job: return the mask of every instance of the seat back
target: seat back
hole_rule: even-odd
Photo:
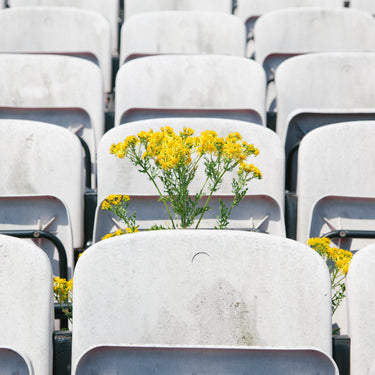
[[[369,0],[351,0],[350,3],[350,7],[353,8],[368,12],[374,15],[375,15],[375,5],[373,1]]]
[[[122,66],[117,74],[116,83],[115,126],[128,122],[143,119],[159,117],[221,117],[241,119],[262,124],[265,120],[265,73],[261,66],[255,62],[243,57],[216,55],[167,55],[165,56],[152,56],[130,61]]]
[[[87,144],[91,155],[93,176],[92,180],[95,184],[95,168],[96,142],[104,132],[104,112],[102,80],[100,70],[94,63],[78,58],[67,56],[44,55],[0,54],[0,69],[3,73],[0,78],[0,118],[7,119],[24,119],[52,123],[69,129],[81,137]]]
[[[115,368],[123,374],[132,373],[140,373],[152,371],[156,368],[166,374],[174,374],[178,371],[183,373],[188,372],[196,373],[201,371],[214,373],[222,371],[232,374],[242,374],[250,368],[253,375],[284,375],[311,374],[323,373],[329,375],[338,375],[338,370],[333,360],[323,352],[312,349],[289,349],[253,348],[217,348],[207,347],[189,348],[167,347],[148,347],[102,346],[90,350],[81,357],[77,367],[76,375],[81,375],[93,372],[98,375],[102,375]]]
[[[78,138],[64,128],[55,125],[30,121],[0,120],[1,165],[0,200],[2,206],[1,215],[1,230],[20,229],[48,230],[56,234],[67,247],[69,265],[71,269],[73,265],[72,235],[74,248],[83,247],[83,217],[84,181],[83,152]]]
[[[276,92],[273,82],[275,72],[280,63],[295,55],[314,52],[352,52],[375,51],[375,19],[368,13],[345,8],[309,7],[305,8],[297,7],[276,10],[265,14],[257,20],[254,31],[255,47],[255,58],[265,69],[267,75],[268,87],[267,108],[275,109]]]
[[[2,348],[0,358],[5,359],[2,354],[9,359],[9,354],[20,364],[21,360],[17,354],[24,353],[25,363],[30,362],[35,374],[50,375],[52,371],[52,351],[53,315],[53,283],[50,263],[47,256],[36,246],[17,238],[0,235],[0,280],[1,284],[0,293],[0,321],[1,335],[0,344]],[[4,353],[5,347],[18,351],[15,353]],[[23,374],[28,374],[24,366],[22,366]]]
[[[95,12],[74,8],[40,7],[27,6],[7,9],[0,14],[0,36],[0,53],[42,53],[63,54],[84,57],[98,64],[101,69],[104,83],[104,88],[107,93],[112,92],[112,72],[110,28],[108,22],[105,17]]]
[[[128,18],[121,29],[121,47],[120,64],[135,57],[159,54],[224,54],[244,56],[246,38],[244,25],[238,17],[220,12],[159,11],[143,13]]]
[[[76,266],[73,295],[74,303],[74,325],[72,347],[72,369],[75,374],[78,359],[89,349],[95,346],[119,343],[126,345],[209,346],[262,346],[290,348],[313,347],[331,355],[331,316],[329,271],[322,258],[308,246],[288,239],[270,235],[237,231],[167,230],[125,235],[98,242],[83,253]]]
[[[375,335],[374,322],[374,306],[373,301],[375,297],[375,292],[374,288],[375,282],[373,268],[375,265],[375,250],[374,243],[373,243],[361,249],[354,255],[350,265],[347,277],[346,288],[348,311],[348,328],[351,341],[350,356],[350,374],[355,375],[370,375],[374,374],[373,360],[375,359],[374,354],[374,339]],[[372,366],[372,371],[369,370]]]
[[[124,6],[125,19],[133,15],[146,12],[163,11],[177,10],[182,11],[211,11],[224,12],[230,14],[232,11],[232,0],[181,0],[177,1],[171,0],[123,0]]]
[[[251,56],[255,53],[254,36],[254,28],[258,18],[262,15],[279,9],[298,7],[343,7],[343,0],[237,0],[237,5],[234,12],[246,25],[248,40],[248,48],[247,55]]]
[[[52,6],[65,7],[78,8],[95,12],[100,14],[108,20],[110,25],[111,33],[112,51],[114,55],[118,55],[118,44],[119,22],[119,0],[107,0],[104,2],[100,0],[8,0],[9,7],[14,8],[14,7],[35,6]]]
[[[172,119],[159,119],[139,121],[122,125],[111,130],[104,135],[100,143],[98,151],[98,204],[94,228],[94,240],[98,241],[103,236],[116,228],[115,218],[111,212],[101,209],[101,203],[109,194],[120,194],[131,195],[130,207],[137,212],[137,222],[141,229],[146,229],[155,224],[167,225],[169,218],[162,202],[158,201],[157,191],[152,183],[145,174],[140,172],[128,159],[120,159],[109,153],[110,146],[114,143],[122,142],[128,135],[135,135],[143,130],[148,131],[151,127],[155,132],[165,125],[172,127],[177,133],[187,126],[195,130],[195,135],[199,136],[203,130],[215,130],[219,136],[225,136],[232,132],[239,132],[245,141],[252,144],[259,149],[260,153],[256,158],[249,159],[248,163],[254,163],[260,170],[263,176],[261,180],[252,180],[249,184],[249,189],[244,199],[237,208],[233,210],[229,227],[251,230],[255,229],[281,236],[285,236],[283,215],[284,201],[284,152],[280,141],[277,135],[269,129],[258,125],[235,120],[199,118],[201,119],[176,118]],[[237,172],[236,170],[231,174],[226,175],[222,185],[212,198],[210,205],[213,209],[205,214],[205,219],[201,222],[200,227],[213,228],[216,223],[216,215],[219,215],[219,198],[223,200],[228,204],[233,198],[231,183]],[[192,194],[198,193],[205,181],[204,166],[202,162],[189,189]]]
[[[375,156],[373,142],[375,135],[375,121],[370,122],[357,122],[328,125],[312,131],[303,138],[300,147],[298,161],[297,194],[298,199],[297,224],[297,240],[304,242],[310,237],[318,237],[334,230],[373,230],[375,220],[375,206],[374,184],[371,177],[375,171],[375,166],[372,161]],[[355,250],[364,246],[369,240],[357,239],[351,240],[345,239],[338,243],[339,247]]]

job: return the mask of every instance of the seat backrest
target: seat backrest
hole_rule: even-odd
[[[366,209],[367,204],[365,198],[375,198],[375,186],[372,177],[375,172],[375,165],[373,161],[375,157],[375,150],[373,146],[373,142],[375,135],[375,121],[370,122],[360,122],[344,123],[329,125],[313,130],[302,139],[300,146],[298,159],[297,194],[298,199],[297,222],[297,240],[304,242],[311,236],[319,236],[332,230],[334,225],[339,229],[361,229],[361,220],[372,217],[372,229],[374,224],[374,214],[367,216]],[[313,211],[321,199],[329,196],[349,199],[357,199],[361,204],[361,209],[357,217],[353,206],[345,207],[345,202],[334,202],[319,212]],[[319,218],[320,225],[318,233],[311,233],[315,215]],[[333,204],[339,207],[340,203],[342,207],[340,216],[329,211],[334,208]]]
[[[0,0],[0,9],[1,9],[5,8],[6,4],[5,0]]]
[[[357,52],[327,52],[302,55],[291,58],[281,64],[276,71],[275,80],[277,95],[277,104],[278,110],[276,130],[288,148],[288,127],[293,118],[303,113],[327,113],[340,114],[363,113],[374,113],[375,103],[375,83],[372,78],[375,74],[375,53]],[[304,129],[298,132],[308,133],[308,129]]]
[[[237,0],[237,6],[235,10],[235,14],[239,16],[245,23],[257,18],[265,13],[273,11],[278,9],[296,7],[318,7],[322,6],[327,7],[343,7],[344,4],[342,0]]]
[[[38,6],[53,6],[66,7],[79,8],[93,11],[102,15],[109,21],[111,30],[112,48],[113,55],[117,55],[118,51],[119,13],[119,0],[107,0],[104,2],[100,0],[8,0],[9,7]]]
[[[173,0],[124,0],[124,13],[125,19],[131,16],[140,13],[158,11],[178,10],[185,11],[213,11],[224,12],[230,14],[232,11],[232,0],[181,0],[177,1]]]
[[[10,8],[0,13],[0,53],[43,53],[64,54],[87,57],[98,64],[102,71],[105,91],[111,92],[112,77],[111,40],[109,24],[105,17],[95,12],[76,8],[38,7],[24,7]]]
[[[263,176],[261,180],[255,179],[250,182],[248,191],[245,198],[234,211],[232,216],[233,226],[240,225],[244,228],[250,228],[252,219],[255,229],[259,223],[263,223],[260,229],[274,234],[285,235],[283,222],[284,194],[284,152],[279,137],[273,132],[265,127],[236,120],[204,118],[197,119],[189,118],[177,118],[173,119],[159,119],[138,121],[116,127],[105,134],[100,142],[98,152],[98,206],[94,228],[95,240],[99,240],[104,235],[108,233],[113,225],[110,212],[101,210],[101,203],[109,194],[125,194],[131,196],[131,206],[137,211],[137,221],[141,229],[156,224],[156,220],[164,220],[160,213],[165,211],[164,207],[158,201],[155,187],[145,174],[140,172],[128,159],[120,159],[109,153],[110,146],[114,143],[122,142],[128,135],[136,135],[143,130],[148,131],[151,127],[155,132],[165,125],[173,128],[177,133],[187,126],[195,130],[195,135],[199,136],[202,131],[209,130],[215,130],[219,136],[225,136],[232,132],[238,132],[242,135],[244,140],[258,148],[260,153],[256,158],[249,159],[247,163],[252,163],[259,168]],[[226,175],[221,187],[215,194],[210,205],[213,209],[206,214],[207,222],[203,221],[201,227],[207,226],[213,228],[219,207],[218,196],[222,199],[232,199],[232,180],[238,171],[236,170],[231,174]],[[195,180],[191,184],[189,190],[193,195],[200,190],[206,178],[202,162],[197,171]],[[143,200],[145,207],[136,205]],[[100,218],[100,214],[104,214],[107,218]],[[248,214],[240,214],[244,209]],[[105,220],[106,224],[102,224],[101,220]],[[264,221],[265,216],[270,217]]]
[[[224,54],[244,56],[246,39],[245,28],[240,19],[232,15],[219,12],[203,12],[163,11],[161,12],[150,12],[138,14],[127,19],[121,30],[120,65],[130,59],[140,56],[160,54]]]
[[[195,373],[203,371],[213,373],[223,371],[235,375],[243,374],[251,368],[251,375],[280,375],[313,374],[338,375],[338,370],[333,360],[327,355],[319,350],[307,349],[240,348],[193,347],[188,348],[168,347],[133,347],[118,345],[120,346],[103,346],[94,348],[85,353],[79,361],[75,375],[81,375],[92,373],[103,375],[114,369],[123,375],[143,372],[145,368],[149,370],[156,368],[164,374],[173,375],[177,371],[181,373],[190,372]]]
[[[29,359],[36,374],[47,375],[52,374],[52,355],[53,351],[52,344],[53,322],[53,283],[50,263],[47,256],[36,246],[17,238],[0,235],[0,281],[1,285],[0,292],[0,321],[1,333],[0,346],[4,348],[8,347],[26,355]]]
[[[74,303],[74,325],[72,347],[72,369],[74,374],[78,358],[93,346],[120,343],[125,345],[214,346],[231,346],[314,347],[331,355],[331,323],[330,284],[328,268],[321,257],[306,245],[287,239],[264,234],[239,231],[165,230],[121,236],[98,242],[83,253],[76,266],[73,295]]]
[[[210,116],[242,119],[263,124],[265,120],[265,74],[263,69],[259,64],[244,57],[216,55],[165,55],[146,57],[130,61],[121,67],[116,77],[115,126],[131,121],[159,117],[195,117]]]
[[[375,51],[375,19],[368,13],[345,8],[310,7],[281,9],[267,13],[260,17],[255,25],[254,34],[256,50],[255,56],[257,61],[265,67],[268,58],[274,55],[286,57],[310,52],[336,52]],[[268,68],[276,69],[276,65],[272,65]]]
[[[359,9],[370,13],[374,15],[375,15],[375,5],[373,1],[369,0],[351,0],[350,3],[350,7],[353,8]]]
[[[375,313],[373,301],[375,297],[375,276],[373,270],[375,266],[375,246],[372,244],[361,249],[354,255],[350,265],[346,283],[346,288],[348,311],[348,328],[351,341],[350,354],[350,374],[355,375],[372,375],[375,373],[370,371],[375,358],[374,353],[375,349],[374,345],[375,331],[374,317]]]
[[[26,119],[53,123],[68,128],[84,139],[88,146],[91,154],[93,174],[95,171],[96,141],[100,139],[104,132],[104,107],[102,79],[100,69],[93,62],[71,56],[41,55],[0,54],[0,70],[2,74],[0,78],[0,118]]]
[[[56,197],[66,206],[71,221],[74,247],[81,247],[83,243],[83,216],[84,194],[84,173],[83,154],[81,144],[76,136],[62,127],[49,124],[30,121],[10,120],[0,120],[0,150],[2,162],[0,168],[2,177],[0,181],[0,195],[8,197],[17,196],[29,197],[44,195]]]

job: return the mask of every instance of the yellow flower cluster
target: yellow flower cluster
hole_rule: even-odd
[[[308,241],[308,245],[318,252],[322,256],[327,260],[332,260],[334,263],[336,268],[340,271],[345,275],[347,274],[352,257],[353,254],[349,251],[337,248],[338,247],[331,247],[331,242],[329,238],[310,238]]]
[[[262,178],[262,175],[259,169],[252,164],[247,164],[243,162],[242,162],[239,167],[239,171],[238,172],[239,174],[246,173],[253,173],[255,179],[256,178]]]
[[[124,229],[119,229],[114,232],[109,233],[104,236],[101,238],[102,240],[110,238],[117,236],[123,235],[125,234],[134,233],[138,232],[138,228],[136,228],[133,230],[130,228],[128,227]]]
[[[73,279],[68,280],[68,282],[65,278],[55,277],[54,278],[54,285],[53,289],[55,298],[57,302],[64,303],[69,302],[71,298],[71,294],[73,287]]]
[[[185,128],[177,135],[172,128],[167,126],[156,132],[151,129],[147,132],[143,131],[134,136],[129,136],[123,142],[111,145],[110,152],[120,158],[125,156],[138,145],[143,145],[145,149],[142,158],[149,158],[154,159],[156,165],[165,170],[171,169],[179,165],[188,165],[192,160],[192,153],[202,156],[206,154],[212,154],[225,160],[229,160],[237,162],[244,162],[248,156],[252,155],[257,156],[260,152],[253,145],[242,141],[242,136],[237,132],[233,132],[224,137],[219,137],[215,131],[209,130],[203,131],[199,137],[193,136],[194,132],[191,128]],[[259,170],[254,169],[254,173],[260,173]],[[244,172],[250,168],[243,168]]]
[[[102,209],[110,209],[111,205],[115,205],[116,206],[120,204],[122,202],[126,202],[130,200],[129,196],[127,195],[123,195],[115,194],[117,195],[111,194],[113,195],[109,195],[103,202],[102,205]]]

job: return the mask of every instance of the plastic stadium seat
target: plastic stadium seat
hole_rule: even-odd
[[[246,373],[251,368],[251,375],[289,375],[314,374],[338,375],[338,370],[333,360],[323,352],[312,349],[301,350],[262,348],[216,348],[200,347],[196,348],[160,347],[132,347],[120,346],[107,346],[97,347],[86,352],[79,361],[75,375],[81,375],[91,373],[99,375],[107,374],[110,370],[117,369],[121,374],[140,373],[153,373],[155,368],[164,374],[187,373],[207,372],[214,373],[224,371],[233,375]]]
[[[166,11],[162,12],[152,12],[139,14],[128,18],[121,29],[120,65],[130,59],[141,56],[160,54],[224,54],[245,56],[246,31],[244,25],[238,17],[218,12],[195,12],[173,11]]]
[[[124,7],[125,19],[133,15],[144,12],[163,11],[175,10],[184,11],[214,11],[223,12],[231,14],[232,12],[232,0],[162,0],[122,0],[124,3]]]
[[[100,240],[102,236],[117,229],[112,212],[101,209],[101,203],[109,194],[125,194],[131,196],[131,206],[137,213],[137,222],[142,230],[148,228],[155,224],[167,224],[169,220],[162,203],[158,201],[157,193],[151,181],[126,159],[120,159],[109,153],[110,146],[114,143],[122,142],[129,135],[137,135],[139,131],[152,129],[157,130],[164,126],[170,126],[177,132],[187,126],[195,130],[195,135],[199,135],[203,130],[215,130],[221,137],[233,132],[238,132],[242,135],[244,140],[258,148],[261,153],[255,158],[249,159],[249,163],[254,163],[261,171],[264,176],[262,180],[252,180],[249,185],[249,189],[246,196],[239,206],[233,210],[230,220],[229,228],[236,229],[258,230],[285,237],[284,220],[284,154],[281,142],[274,132],[258,125],[235,120],[213,119],[200,119],[176,118],[174,119],[162,119],[139,121],[114,128],[105,134],[100,143],[98,151],[98,205],[94,229],[94,241]],[[231,184],[233,175],[228,174],[221,187],[211,200],[212,211],[207,212],[199,227],[212,229],[216,223],[216,215],[219,215],[219,197],[229,205],[232,198],[232,191]],[[205,179],[204,166],[201,165],[196,176],[197,182],[193,181],[190,191],[195,194],[199,191]]]
[[[371,0],[351,0],[350,3],[350,7],[353,8],[354,8],[371,13],[373,15],[375,15],[375,5],[373,1]]]
[[[375,349],[374,344],[375,331],[374,316],[374,304],[375,292],[374,287],[375,283],[373,270],[375,266],[375,249],[374,242],[358,251],[353,257],[347,277],[346,288],[348,311],[348,315],[349,333],[351,341],[350,356],[350,375],[373,375],[375,370],[374,363],[375,357],[374,353]]]
[[[250,42],[254,36],[254,26],[258,18],[262,15],[275,10],[294,7],[343,7],[344,3],[343,0],[237,0],[237,6],[234,13],[245,23],[248,33],[249,44],[248,47],[248,56],[252,55],[254,51],[254,46]]]
[[[233,132],[238,132],[242,135],[244,140],[255,145],[260,151],[260,155],[249,161],[258,167],[264,176],[263,180],[254,180],[250,182],[248,193],[238,207],[234,209],[230,221],[229,228],[262,231],[285,237],[284,218],[284,152],[280,141],[276,134],[267,128],[241,121],[218,119],[200,119],[177,118],[173,119],[162,119],[139,121],[114,128],[103,136],[98,151],[98,205],[96,213],[94,228],[94,241],[99,241],[105,234],[118,229],[113,213],[101,209],[102,202],[109,194],[123,194],[130,195],[131,206],[137,213],[137,222],[141,229],[146,229],[155,224],[167,225],[169,220],[163,205],[158,199],[155,188],[146,175],[139,172],[137,167],[133,166],[127,159],[119,159],[109,153],[110,146],[114,143],[122,142],[128,135],[132,135],[151,128],[157,130],[164,126],[170,126],[177,132],[187,126],[195,130],[195,134],[199,135],[203,130],[215,130],[221,137]],[[199,227],[212,229],[216,223],[216,215],[219,215],[219,197],[229,205],[232,198],[232,191],[231,184],[233,176],[229,174],[225,179],[220,189],[213,197],[211,201],[212,210],[206,213]],[[200,189],[205,178],[203,171],[204,168],[202,164],[196,175],[197,182],[193,182],[190,191],[196,194]]]
[[[0,347],[0,361],[1,373],[4,375],[12,375],[16,374],[21,375],[35,375],[30,361],[26,354],[22,354],[17,351],[13,349]]]
[[[95,167],[96,141],[100,139],[104,132],[104,106],[102,81],[100,69],[92,62],[82,59],[68,56],[44,55],[0,54],[0,69],[2,73],[0,77],[0,118],[11,119],[26,119],[47,122],[66,127],[81,137],[87,144],[91,155],[93,176],[92,181],[95,185]]]
[[[290,190],[295,190],[295,158],[299,143],[306,134],[315,128],[328,124],[346,121],[375,119],[375,81],[371,78],[375,77],[375,53],[355,52],[340,53],[319,53],[309,54],[293,57],[282,63],[277,69],[275,79],[277,94],[277,102],[278,110],[276,130],[285,144],[285,148],[288,166],[286,178],[287,186]]]
[[[75,271],[74,302],[74,325],[72,347],[72,369],[74,375],[78,359],[89,349],[96,346],[116,344],[142,346],[203,346],[297,348],[315,348],[331,356],[331,316],[329,272],[322,258],[314,251],[305,245],[285,238],[264,234],[239,231],[185,230],[166,230],[126,235],[101,241],[93,245],[80,257]]]
[[[360,231],[364,230],[373,232],[375,220],[375,182],[373,178],[375,171],[375,164],[372,162],[375,156],[375,149],[373,145],[375,134],[375,121],[362,122],[358,121],[328,125],[314,130],[304,137],[301,143],[299,152],[298,163],[297,195],[298,199],[297,226],[297,240],[304,242],[310,237],[319,237],[335,230],[338,238],[341,231],[350,230]],[[369,239],[353,238],[348,234],[337,242],[338,246],[351,250],[356,250],[368,244]]]
[[[104,88],[107,93],[112,92],[112,70],[110,28],[107,20],[99,14],[90,11],[74,8],[40,7],[30,7],[9,8],[0,13],[0,53],[43,53],[66,54],[86,58],[98,64],[103,74]]]
[[[52,371],[52,356],[53,350],[52,345],[53,323],[53,287],[51,267],[47,256],[36,246],[17,238],[0,235],[0,306],[0,328],[1,332],[0,345],[0,359],[1,373],[7,375],[17,374],[22,375],[50,375]]]
[[[84,184],[83,151],[78,138],[64,128],[54,125],[30,121],[12,120],[0,120],[1,167],[0,194],[0,230],[37,230],[47,231],[55,235],[63,244],[67,253],[68,277],[72,277],[74,256],[72,247],[79,248],[83,246],[83,210]],[[50,257],[55,275],[59,275],[59,255],[51,243],[44,241],[40,237],[37,241]]]
[[[105,17],[110,22],[112,45],[112,51],[114,55],[118,54],[119,12],[119,0],[105,0],[104,2],[100,0],[8,0],[9,7],[34,6],[53,6],[66,7],[79,8],[96,12]]]
[[[131,121],[159,117],[200,117],[204,116],[233,118],[263,124],[265,120],[265,90],[266,82],[264,70],[259,64],[244,57],[216,55],[167,55],[163,56],[153,56],[132,60],[122,66],[117,75],[116,81],[115,126]]]
[[[274,74],[279,64],[292,56],[312,52],[358,52],[375,51],[375,19],[368,13],[346,8],[288,8],[267,13],[259,18],[255,26],[254,34],[255,44],[255,58],[265,69],[267,75],[268,89],[267,108],[275,109],[275,100],[276,96],[274,84]]]
[[[5,0],[0,0],[0,9],[1,9],[5,8],[6,4]]]

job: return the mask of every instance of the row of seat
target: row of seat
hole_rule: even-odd
[[[197,372],[224,368],[234,374],[246,372],[249,367],[254,375],[266,374],[339,374],[332,359],[331,332],[330,280],[328,270],[322,258],[309,247],[295,241],[265,234],[236,231],[192,231],[176,230],[142,233],[122,236],[99,242],[88,249],[79,259],[75,273],[73,297],[74,304],[72,356],[72,374],[132,373],[157,368],[167,370],[188,368]],[[39,248],[16,238],[0,235],[0,277],[2,287],[0,291],[0,324],[2,335],[0,353],[3,374],[51,375],[52,366],[52,333],[53,327],[52,274],[48,259]],[[373,374],[374,346],[374,281],[375,251],[373,243],[354,255],[347,279],[351,375]]]
[[[131,196],[130,209],[136,212],[141,231],[155,224],[167,225],[168,219],[151,181],[126,159],[119,159],[109,153],[111,145],[122,141],[129,135],[136,135],[141,131],[169,126],[178,131],[187,126],[195,130],[197,134],[206,129],[216,130],[221,137],[232,131],[241,133],[246,141],[255,145],[260,151],[260,155],[251,161],[262,171],[263,180],[253,180],[243,201],[232,213],[229,228],[263,232],[285,237],[284,183],[285,175],[285,157],[282,144],[278,136],[270,130],[259,125],[236,120],[208,118],[171,118],[138,121],[116,127],[105,134],[99,143],[97,201],[95,219],[84,215],[85,200],[84,155],[81,145],[77,137],[61,127],[45,123],[16,120],[0,120],[2,175],[0,186],[1,218],[1,230],[46,231],[53,234],[62,242],[66,252],[69,278],[73,275],[74,249],[81,249],[85,246],[84,239],[93,237],[94,242],[100,241],[103,236],[122,227],[112,213],[101,209],[102,203],[109,194],[123,194]],[[371,231],[374,223],[373,206],[374,197],[373,158],[374,121],[356,121],[325,126],[311,132],[302,140],[297,174],[297,240],[304,243],[312,236],[320,236],[334,231],[333,236],[339,238],[342,231]],[[212,209],[201,223],[201,228],[214,228],[216,216],[219,212],[219,197],[229,202],[232,196],[230,175],[212,199]],[[61,274],[59,249],[53,243],[39,238],[39,243],[49,255],[56,275]],[[356,251],[368,243],[368,239],[346,239],[339,240],[338,246]],[[85,233],[85,221],[94,221],[93,233]],[[197,182],[191,186],[191,193],[195,193],[199,186],[200,174]],[[375,237],[368,234],[364,238]]]
[[[256,60],[266,69],[268,81],[272,79],[275,71],[280,62],[293,55],[310,52],[339,51],[372,51],[375,37],[375,19],[368,13],[351,9],[302,7],[285,9],[267,13],[259,19],[254,30],[255,50]],[[76,55],[95,61],[100,67],[103,75],[104,89],[107,94],[112,93],[112,73],[113,39],[110,26],[103,16],[95,12],[81,9],[67,8],[23,6],[7,9],[0,13],[0,33],[5,36],[0,39],[0,53],[55,53]],[[245,57],[246,42],[245,27],[239,17],[218,12],[164,12],[143,13],[129,18],[122,26],[120,44],[120,65],[133,58],[142,56],[166,54],[225,54]],[[270,102],[267,107],[272,107]]]

